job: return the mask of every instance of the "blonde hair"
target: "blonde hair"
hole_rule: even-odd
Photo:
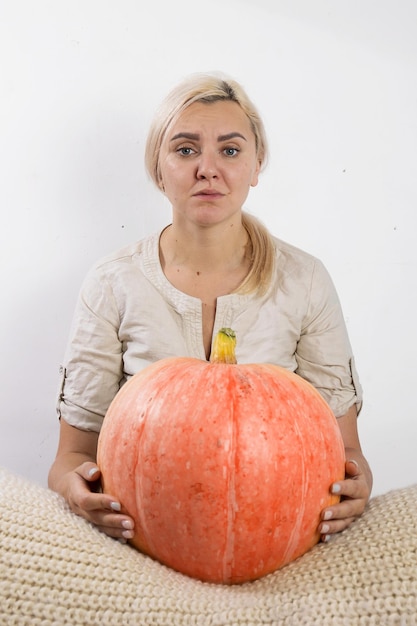
[[[242,223],[248,234],[251,247],[251,264],[249,272],[244,280],[235,291],[241,295],[255,292],[259,295],[264,295],[269,289],[272,279],[275,267],[275,263],[276,251],[273,239],[267,228],[256,218],[246,212],[242,212]]]
[[[158,188],[162,189],[162,185],[159,161],[161,147],[168,130],[182,112],[192,104],[196,102],[210,103],[218,101],[229,101],[236,102],[242,109],[249,119],[255,138],[255,143],[258,160],[262,169],[266,163],[268,150],[265,129],[261,118],[256,108],[241,85],[236,81],[218,73],[207,74],[201,73],[192,75],[171,90],[159,108],[150,127],[145,148],[145,163],[147,171]],[[242,223],[248,233],[251,246],[251,268],[246,278],[236,291],[240,293],[257,292],[261,294],[266,292],[270,284],[274,268],[275,248],[272,238],[268,230],[256,218],[246,213],[242,213]]]

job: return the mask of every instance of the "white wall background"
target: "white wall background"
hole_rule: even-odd
[[[169,88],[192,71],[223,70],[242,82],[264,116],[270,140],[271,162],[246,205],[278,236],[319,256],[329,268],[339,291],[365,393],[365,404],[360,419],[360,437],[375,474],[375,495],[417,481],[416,340],[417,298],[416,194],[417,166],[417,5],[414,0],[215,0],[203,4],[190,0],[140,2],[132,0],[3,0],[0,6],[0,100],[1,314],[0,464],[43,484],[55,453],[58,430],[55,409],[58,376],[78,288],[89,266],[99,257],[166,224],[170,210],[144,174],[143,155],[146,130],[156,107]]]

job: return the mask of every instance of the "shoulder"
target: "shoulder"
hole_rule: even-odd
[[[138,241],[123,247],[97,260],[90,268],[84,278],[81,288],[81,294],[87,300],[93,300],[108,299],[116,295],[117,299],[123,298],[133,291],[143,288],[146,283],[147,267],[157,265],[159,233],[155,233]]]
[[[272,240],[274,244],[277,255],[279,257],[281,256],[287,260],[290,260],[296,263],[309,263],[318,261],[317,257],[314,256],[306,251],[287,242],[274,236],[273,235]]]
[[[315,256],[307,252],[276,237],[271,237],[275,247],[276,257],[276,269],[279,274],[294,275],[303,275],[304,277],[311,276],[315,273],[327,275],[327,271],[321,260]]]
[[[136,265],[140,264],[140,260],[148,257],[154,254],[156,248],[157,249],[160,233],[158,232],[150,235],[140,240],[123,247],[97,260],[90,270],[90,272],[97,273],[104,273],[111,272],[114,267],[119,269],[123,266]]]
[[[274,237],[273,240],[275,247],[276,254],[274,278],[272,288],[297,300],[299,304],[307,307],[313,303],[318,304],[325,301],[329,302],[337,301],[337,295],[334,283],[327,269],[321,260],[316,256],[284,241]]]

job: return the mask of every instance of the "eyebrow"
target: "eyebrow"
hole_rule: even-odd
[[[200,135],[195,133],[180,132],[173,136],[170,141],[173,141],[179,139],[187,139],[197,141],[200,139]],[[239,132],[231,132],[226,134],[218,136],[217,140],[220,142],[226,141],[234,138],[239,137],[246,141],[248,140]]]

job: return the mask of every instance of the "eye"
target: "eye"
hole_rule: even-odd
[[[176,152],[182,156],[189,156],[194,153],[194,150],[190,147],[185,146],[181,146],[177,148]]]
[[[223,151],[225,155],[229,157],[233,157],[237,155],[240,151],[238,148],[232,147],[228,147],[223,150]]]

